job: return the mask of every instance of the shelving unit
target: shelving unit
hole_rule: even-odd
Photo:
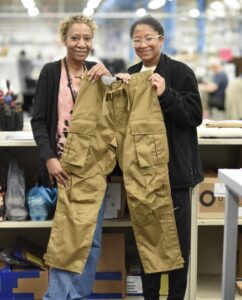
[[[197,206],[198,200],[197,189],[195,189],[192,199],[192,219],[191,254],[190,277],[190,299],[205,300],[216,300],[221,299],[221,283],[223,238],[223,231],[224,219],[199,219],[197,216]],[[242,167],[242,139],[225,138],[223,139],[211,138],[201,139],[199,141],[201,155],[204,168],[205,171],[210,170],[216,171],[220,168],[237,168]],[[236,299],[242,299],[238,292],[236,294]],[[240,218],[237,223],[242,226],[242,218]]]
[[[0,222],[0,229],[3,228],[47,228],[51,228],[52,226],[52,221],[50,220],[46,220],[48,221],[8,221]],[[131,221],[128,219],[113,219],[111,220],[104,220],[103,222],[103,226],[104,228],[121,227],[131,227]]]
[[[222,269],[222,236],[224,221],[223,219],[197,219],[197,189],[195,188],[193,192],[192,201],[192,222],[191,245],[191,261],[190,265],[188,286],[186,300],[216,300],[221,299],[220,284],[221,286],[221,271],[219,274],[220,266]],[[242,139],[199,139],[200,150],[205,171],[209,169],[216,170],[219,168],[236,168],[242,165]],[[0,242],[12,243],[15,237],[15,233],[21,232],[22,234],[26,233],[40,244],[47,243],[52,221],[32,221],[16,222],[6,221],[0,223],[0,230],[2,233]],[[37,166],[37,154],[35,142],[29,138],[25,140],[13,140],[15,133],[0,132],[0,162],[4,151],[8,150],[15,155],[19,155],[22,161],[31,169],[28,176],[33,176],[36,181],[36,171],[32,172]],[[125,230],[131,227],[131,221],[127,218],[126,219],[104,220],[103,227],[107,230],[114,228],[118,230]],[[213,262],[210,266],[211,261],[204,260],[204,253],[200,253],[206,248]],[[239,225],[242,225],[242,218],[239,218]],[[242,299],[237,293],[236,299]],[[141,297],[135,297],[136,300],[144,298]],[[201,269],[201,263],[204,267],[201,273]],[[30,133],[25,133],[28,138]],[[10,139],[5,139],[8,135]],[[204,240],[204,246],[201,244]],[[125,299],[134,299],[132,297]]]

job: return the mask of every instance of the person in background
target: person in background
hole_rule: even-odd
[[[226,73],[223,69],[222,63],[218,57],[211,57],[209,60],[208,65],[210,72],[211,70],[212,76],[211,81],[199,84],[199,90],[207,92],[208,96],[207,105],[209,110],[212,116],[212,109],[215,108],[221,111],[225,111],[224,101],[225,103],[225,91],[228,84],[228,77]]]
[[[41,184],[47,187],[51,187],[57,183],[64,186],[66,185],[69,178],[67,173],[63,169],[60,161],[68,133],[69,124],[77,94],[82,81],[82,77],[85,71],[92,82],[104,75],[112,76],[103,64],[87,61],[86,59],[92,48],[92,42],[96,28],[95,22],[91,19],[82,15],[74,15],[62,21],[59,28],[61,40],[66,48],[66,55],[63,59],[46,64],[41,71],[34,100],[33,116],[31,120],[32,127],[35,140],[38,147],[40,162]],[[103,206],[100,210],[98,218],[92,246],[83,272],[80,274],[54,268],[50,269],[50,276],[48,289],[43,299],[46,300],[57,300],[86,299],[91,292],[95,275],[96,265],[100,254]]]
[[[19,54],[18,63],[18,72],[19,76],[20,88],[21,95],[23,98],[23,110],[29,112],[27,113],[31,113],[32,104],[36,86],[36,81],[32,78],[34,66],[32,60],[28,57],[26,52],[25,50],[21,50]]]
[[[18,69],[20,84],[21,93],[24,94],[27,92],[27,79],[30,79],[32,75],[33,67],[32,61],[29,59],[25,50],[21,50],[19,54],[18,61]]]
[[[119,73],[116,76],[128,84],[131,74],[148,70],[153,70],[154,72],[149,79],[157,94],[157,101],[159,101],[161,109],[163,113],[166,127],[169,149],[169,174],[174,211],[182,254],[185,263],[183,268],[169,272],[169,290],[167,299],[172,300],[180,300],[184,299],[187,283],[187,276],[189,260],[190,246],[190,226],[191,213],[190,204],[191,188],[203,180],[203,172],[199,153],[196,127],[201,124],[203,115],[201,101],[198,89],[197,81],[193,72],[188,66],[181,62],[172,59],[160,51],[164,42],[164,30],[159,21],[150,16],[145,16],[135,21],[131,27],[130,34],[135,52],[141,61],[128,69],[128,73]],[[159,300],[161,272],[146,275],[141,267],[141,274],[144,300]]]
[[[242,73],[240,73],[240,75],[231,81],[228,85],[225,92],[225,107],[226,115],[228,119],[237,120],[242,120],[242,97],[241,99],[242,91]]]

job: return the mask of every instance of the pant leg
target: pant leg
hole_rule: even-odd
[[[128,87],[127,93],[130,101],[130,114],[122,149],[123,157],[123,169],[124,181],[127,194],[127,201],[136,241],[143,267],[146,273],[165,272],[183,267],[183,260],[181,254],[172,201],[169,178],[168,167],[169,155],[165,124],[157,96],[148,79],[151,74],[144,72],[134,74]]]
[[[180,190],[172,190],[172,198],[179,239],[182,255],[185,262],[183,268],[172,271],[169,272],[169,291],[168,300],[183,300],[185,295],[187,283],[187,276],[189,263],[190,245],[191,216],[190,199],[190,189],[182,189]],[[162,274],[160,273],[145,274],[143,268],[141,268],[141,275],[143,290],[144,300],[159,300],[160,282]]]
[[[97,217],[106,189],[106,175],[110,173],[116,164],[116,157],[115,146],[112,147],[115,136],[113,121],[111,117],[111,113],[107,115],[103,115],[103,99],[106,100],[106,95],[105,88],[99,79],[94,83],[90,83],[87,76],[82,81],[82,82],[73,112],[61,162],[63,168],[69,175],[69,179],[65,188],[58,186],[58,197],[57,206],[46,254],[44,255],[45,262],[48,266],[79,273],[83,271],[92,243],[95,230]]]
[[[102,226],[104,207],[104,202],[100,209],[97,221],[97,225],[95,231],[93,241],[85,267],[82,273],[77,273],[61,270],[53,267],[50,271],[50,276],[48,289],[43,299],[44,300],[73,300],[86,299],[90,295],[92,291],[92,287],[95,279],[96,267],[100,255],[101,249],[102,230]]]
[[[169,272],[169,293],[168,300],[183,300],[185,295],[187,283],[187,276],[189,264],[190,249],[191,217],[190,193],[190,189],[186,189],[176,190],[172,190],[172,196],[175,216],[182,255],[185,262],[183,268]]]
[[[148,274],[145,274],[143,267],[141,267],[141,275],[143,292],[144,300],[159,300],[160,283],[161,279],[161,274],[160,272]]]

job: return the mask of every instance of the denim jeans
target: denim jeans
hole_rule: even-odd
[[[92,287],[95,279],[96,267],[100,255],[101,249],[102,230],[102,226],[104,207],[104,203],[102,203],[99,213],[93,241],[86,264],[84,269],[82,273],[76,273],[62,270],[54,268],[51,268],[50,273],[48,289],[45,295],[44,294],[43,300],[78,300],[83,299],[87,300],[92,291]]]

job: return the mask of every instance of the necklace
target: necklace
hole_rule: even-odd
[[[67,76],[68,84],[68,86],[70,90],[73,102],[75,103],[76,97],[77,97],[77,93],[73,87],[72,83],[72,79],[71,78],[70,73],[66,59],[66,57],[64,57],[64,64]],[[75,76],[75,78],[78,78],[82,79],[82,75],[78,76]]]

